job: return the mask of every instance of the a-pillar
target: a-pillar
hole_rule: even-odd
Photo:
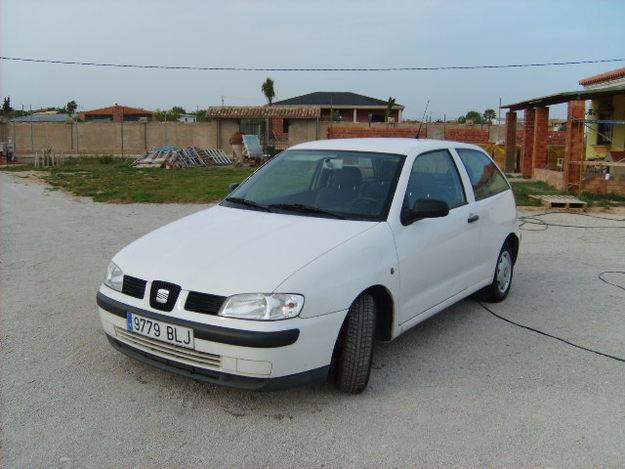
[[[584,131],[585,101],[581,100],[577,100],[568,102],[567,125],[563,166],[564,178],[565,186],[567,190],[575,189],[579,190],[580,176],[582,170],[582,166],[576,163],[581,162],[584,157]]]
[[[532,167],[533,160],[532,156],[533,150],[534,133],[535,111],[534,109],[525,109],[524,114],[524,138],[522,160],[522,173],[524,177],[532,178],[533,172],[533,165]]]
[[[514,172],[516,169],[516,137],[517,115],[513,110],[506,113],[506,126],[505,149],[505,172]]]

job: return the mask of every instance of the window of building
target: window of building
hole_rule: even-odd
[[[612,136],[613,126],[609,124],[603,123],[599,123],[597,126],[597,145],[612,145]],[[600,112],[598,116],[598,120],[601,121],[609,120],[612,118],[611,113],[605,112]]]

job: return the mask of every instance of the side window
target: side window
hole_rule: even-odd
[[[464,149],[456,149],[466,169],[473,188],[476,200],[480,200],[494,195],[507,190],[510,188],[508,183],[497,167],[488,156],[478,150]]]
[[[418,155],[413,164],[404,201],[404,209],[413,208],[418,200],[430,199],[446,201],[450,209],[466,204],[466,200],[461,180],[453,159],[448,150],[438,150]]]

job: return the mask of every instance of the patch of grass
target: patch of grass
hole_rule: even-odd
[[[599,194],[587,192],[583,192],[580,198],[585,201],[591,206],[598,206],[606,208],[621,206],[625,206],[625,196],[617,194],[612,193],[606,194]]]
[[[564,194],[564,192],[560,191],[554,187],[544,182],[536,181],[530,181],[526,182],[522,181],[515,181],[511,183],[517,204],[520,206],[540,206],[542,205],[540,200],[530,198],[529,195],[545,195]]]
[[[65,161],[62,165],[50,168],[35,168],[31,165],[5,168],[9,171],[30,171],[37,170],[43,179],[54,187],[63,189],[76,195],[91,197],[94,201],[126,203],[136,202],[163,203],[171,202],[186,203],[201,203],[212,202],[223,199],[229,192],[228,186],[232,183],[240,182],[252,173],[255,168],[241,167],[197,167],[181,169],[166,169],[156,168],[136,169],[129,166],[129,162],[118,158],[98,157],[100,158],[80,158]]]
[[[561,191],[546,183],[533,181],[529,182],[519,181],[515,181],[511,183],[516,200],[518,206],[542,206],[540,201],[529,197],[529,195],[549,195],[564,194],[573,195],[586,202],[589,207],[596,206],[607,208],[614,207],[625,206],[625,196],[617,194],[602,194],[583,192],[580,196],[576,193],[569,193]]]

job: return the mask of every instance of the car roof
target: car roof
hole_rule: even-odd
[[[303,143],[291,147],[288,149],[307,150],[315,149],[326,150],[361,151],[398,154],[407,155],[425,151],[451,147],[454,148],[466,148],[482,150],[479,146],[458,142],[441,140],[425,139],[395,138],[357,138],[353,139],[333,139],[312,141]]]

